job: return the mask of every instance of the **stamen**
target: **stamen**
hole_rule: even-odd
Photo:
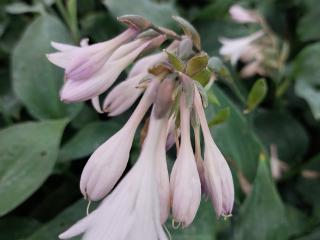
[[[90,201],[92,200],[89,200],[87,206],[86,210],[86,214],[89,215],[90,213],[90,207],[92,202]]]
[[[226,215],[224,214],[222,215],[225,221],[229,218],[233,216],[232,215],[231,213]]]
[[[181,222],[176,222],[173,218],[172,220],[172,228],[176,230],[180,228],[181,224]]]

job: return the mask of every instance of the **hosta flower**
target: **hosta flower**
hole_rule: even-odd
[[[114,88],[113,88],[104,101],[103,106],[103,111],[108,113],[109,116],[116,116],[122,113],[132,106],[133,104],[141,94],[144,90],[138,87],[139,83],[146,77],[148,76],[148,69],[159,62],[164,61],[166,57],[165,53],[158,53],[153,55],[145,57],[139,60],[133,67],[128,76],[128,78],[119,84]]]
[[[199,206],[201,198],[201,185],[194,155],[192,148],[190,137],[190,109],[187,108],[184,98],[186,96],[182,96],[180,103],[180,115],[181,123],[180,121],[181,131],[181,144],[176,161],[173,167],[170,179],[170,184],[172,199],[172,211],[173,217],[175,221],[181,222],[184,227],[188,226],[193,220],[195,216]]]
[[[83,195],[90,201],[97,201],[105,198],[97,209],[60,235],[61,240],[83,234],[83,240],[138,240],[142,239],[155,240],[163,240],[167,239],[162,227],[170,214],[171,206],[173,219],[185,227],[189,226],[195,218],[201,199],[201,191],[211,197],[218,216],[230,214],[233,206],[233,187],[231,171],[212,138],[205,117],[201,99],[198,92],[199,84],[210,86],[213,74],[208,65],[208,55],[201,50],[201,43],[196,31],[187,21],[178,17],[173,18],[182,25],[185,34],[180,36],[171,30],[153,24],[141,16],[129,15],[117,19],[131,27],[113,40],[88,46],[86,41],[82,42],[80,47],[57,43],[52,44],[60,52],[47,55],[51,62],[65,69],[65,82],[60,92],[62,101],[77,102],[91,99],[94,108],[101,113],[107,112],[109,116],[116,116],[129,109],[142,94],[141,100],[124,126],[115,134],[94,151],[81,174],[80,188]],[[125,176],[123,176],[137,129],[152,105],[151,117],[146,119],[140,135],[140,144],[141,150],[138,160]],[[101,108],[100,97],[117,79],[120,73],[133,63],[133,67],[125,80],[113,88],[107,95]],[[176,144],[177,156],[170,177],[166,160],[166,151]],[[161,52],[145,56],[159,47],[166,40],[172,40],[171,44]],[[196,120],[199,119],[203,134],[205,146],[203,159],[200,141],[200,131]],[[195,135],[195,154],[190,137],[190,127],[191,121]],[[247,40],[230,48],[250,45],[252,40]],[[122,176],[121,182],[115,186]]]
[[[239,23],[253,23],[258,22],[258,18],[256,14],[252,11],[248,10],[237,4],[234,5],[233,4],[229,10],[230,15],[233,20]]]
[[[258,31],[248,36],[239,38],[232,39],[224,38],[220,38],[220,42],[221,42],[223,46],[220,49],[219,53],[224,56],[230,58],[232,64],[236,64],[238,60],[242,57],[242,55],[246,54],[246,52],[252,48],[252,43],[253,43],[265,34],[261,31]]]
[[[167,118],[157,119],[152,114],[149,126],[149,130],[143,146],[142,151],[136,164],[127,175],[120,183],[118,187],[106,198],[97,209],[59,236],[62,239],[71,238],[84,232],[83,240],[127,240],[125,239],[137,240],[145,239],[152,240],[163,240],[167,239],[166,235],[162,228],[160,220],[160,213],[155,166],[156,166],[155,157],[158,152],[158,145],[162,132],[166,131]]]
[[[123,126],[121,130],[114,135],[98,148],[92,155],[88,161],[84,169],[81,177],[80,186],[82,194],[87,198],[95,201],[101,199],[110,192],[123,173],[127,164],[134,136],[137,128],[146,112],[152,103],[158,85],[158,81],[153,81],[145,93],[139,104],[131,116],[127,123]]]
[[[88,79],[82,80],[78,80],[68,79],[61,90],[60,95],[62,100],[66,102],[71,102],[84,101],[92,98],[99,95],[107,90],[116,80],[123,70],[129,66],[138,56],[146,48],[151,44],[154,39],[138,39],[118,48],[101,68],[101,69],[94,74]]]
[[[194,102],[196,111],[198,115],[203,134],[205,144],[204,157],[204,171],[206,184],[206,188],[214,206],[217,216],[227,216],[231,214],[233,206],[234,200],[234,189],[232,175],[228,165],[226,161],[212,138],[210,132],[202,105],[201,98],[198,90],[196,89]]]
[[[132,28],[131,27],[118,36],[108,41],[91,45],[91,46],[78,47],[65,44],[57,43],[53,42],[52,46],[61,52],[48,54],[47,56],[50,61],[60,67],[65,68],[65,77],[68,81],[68,79],[78,80],[85,79],[90,77],[101,68],[116,49],[123,44],[129,41],[133,38],[139,33],[138,30]]]

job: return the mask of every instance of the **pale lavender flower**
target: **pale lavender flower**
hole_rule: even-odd
[[[120,130],[97,149],[91,156],[86,165],[81,176],[80,187],[82,194],[87,198],[95,201],[101,199],[109,193],[123,173],[127,164],[134,136],[137,128],[146,112],[149,108],[153,101],[158,84],[156,80],[150,84],[140,102],[128,121]]]
[[[122,71],[138,57],[149,44],[151,44],[153,39],[138,39],[118,48],[101,68],[100,70],[96,72],[88,79],[82,80],[78,80],[68,79],[65,83],[60,92],[61,99],[66,102],[73,102],[84,101],[92,98],[99,95],[107,90],[116,80]]]
[[[204,167],[206,186],[207,189],[215,209],[217,216],[227,216],[231,214],[233,206],[234,200],[234,189],[232,175],[229,167],[225,159],[212,138],[209,127],[207,122],[202,104],[201,97],[197,89],[196,89],[195,93],[194,104],[197,114],[199,118],[202,131],[204,139],[205,146],[204,155]]]
[[[264,35],[263,31],[259,31],[244,37],[231,39],[227,38],[221,38],[219,39],[222,44],[222,46],[219,51],[220,54],[226,57],[230,58],[232,65],[236,64],[239,59],[249,51],[252,47],[252,43],[253,43]]]
[[[148,76],[148,69],[154,65],[166,59],[166,53],[158,53],[153,55],[145,57],[141,59],[134,65],[132,69],[129,73],[128,78],[122,82],[112,89],[105,99],[103,105],[103,111],[108,113],[109,116],[116,116],[122,113],[132,106],[135,101],[136,101],[143,91],[143,89],[138,87],[139,83],[146,77]]]
[[[144,239],[153,240],[167,240],[166,235],[161,226],[160,217],[159,198],[158,194],[155,165],[155,156],[157,156],[159,139],[162,133],[166,128],[167,118],[156,119],[152,113],[148,133],[142,148],[142,151],[137,162],[131,170],[120,183],[116,189],[107,197],[97,209],[59,236],[62,239],[70,238],[83,233],[83,240],[127,240],[125,239],[138,240]]]
[[[259,21],[257,16],[253,11],[249,10],[248,10],[237,4],[234,5],[233,4],[229,10],[230,15],[233,20],[239,23],[256,23]]]
[[[167,166],[166,151],[165,144],[166,146],[167,132],[167,126],[165,126],[162,131],[160,136],[157,148],[156,161],[156,173],[158,189],[159,194],[160,212],[160,220],[163,225],[166,221],[169,215],[170,211],[170,190],[169,175]],[[165,124],[168,125],[168,122]]]
[[[129,28],[121,34],[114,38],[108,41],[91,45],[92,46],[88,46],[78,47],[60,43],[52,42],[53,47],[61,52],[48,54],[47,56],[50,61],[60,67],[65,68],[65,78],[68,79],[77,80],[86,79],[90,77],[102,67],[111,55],[118,47],[134,38],[138,34],[138,30],[131,28]]]
[[[200,204],[201,198],[201,185],[194,155],[192,148],[190,137],[190,109],[186,105],[185,97],[183,94],[180,99],[180,114],[181,142],[179,152],[171,173],[170,180],[170,185],[172,200],[172,212],[174,220],[182,223],[182,227],[186,227],[192,223]]]

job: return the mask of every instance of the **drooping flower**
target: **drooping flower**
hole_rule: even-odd
[[[234,39],[222,38],[219,39],[220,41],[223,45],[220,49],[219,53],[224,56],[230,58],[231,62],[234,66],[237,62],[246,52],[252,48],[252,44],[257,40],[264,35],[263,31],[258,31],[248,36]]]
[[[202,106],[201,97],[197,89],[196,88],[195,94],[194,103],[196,111],[198,115],[204,139],[205,146],[204,155],[204,169],[206,185],[208,192],[216,212],[217,216],[227,216],[231,214],[233,206],[234,200],[234,189],[232,175],[229,167],[225,159],[212,138],[205,115],[204,110]]]
[[[259,21],[258,16],[253,11],[249,10],[248,10],[237,4],[234,5],[233,4],[229,10],[230,15],[233,20],[239,23],[255,23]]]
[[[180,147],[177,158],[173,167],[170,179],[170,186],[172,198],[172,212],[174,220],[182,223],[183,227],[186,227],[191,224],[195,216],[197,211],[200,204],[201,196],[201,185],[194,155],[192,148],[190,137],[190,109],[186,105],[185,96],[182,94],[180,102],[180,115],[181,123],[180,121],[181,135],[181,142]]]
[[[117,48],[134,38],[139,32],[138,30],[133,28],[129,28],[121,34],[114,38],[108,41],[91,45],[91,46],[78,47],[60,43],[52,42],[53,47],[60,51],[56,53],[46,54],[49,60],[56,65],[65,69],[65,77],[68,81],[68,79],[78,80],[85,79],[90,77],[96,72],[105,64],[108,59]]]
[[[109,116],[116,116],[122,113],[132,106],[133,104],[141,94],[144,90],[138,87],[139,83],[146,77],[148,76],[148,69],[159,62],[164,61],[166,57],[165,53],[158,53],[153,55],[148,56],[141,59],[134,65],[128,76],[128,78],[119,84],[114,88],[113,88],[104,101],[103,106],[103,111],[108,113]]]
[[[139,104],[125,125],[120,130],[97,149],[92,155],[88,161],[84,169],[81,177],[80,186],[81,191],[84,196],[89,199],[95,201],[99,200],[106,196],[115,185],[123,173],[127,164],[132,144],[136,130],[143,117],[151,105],[155,96],[155,93],[158,86],[158,81],[154,80],[149,86]]]
[[[122,71],[138,57],[150,43],[151,45],[153,40],[158,40],[157,38],[151,39],[147,38],[139,39],[135,40],[118,48],[111,56],[103,66],[89,78],[84,80],[78,80],[68,79],[65,83],[63,87],[60,92],[61,99],[66,102],[73,102],[84,101],[92,98],[99,95],[107,90],[116,80]],[[164,36],[158,36],[164,40],[165,40]]]
[[[137,162],[131,170],[120,183],[118,187],[105,199],[97,209],[59,236],[62,239],[71,238],[84,232],[83,240],[127,240],[125,239],[138,240],[144,239],[153,240],[167,240],[166,235],[161,226],[160,217],[159,198],[157,188],[156,172],[155,168],[156,164],[156,159],[155,157],[158,152],[158,145],[162,132],[166,131],[167,117],[158,120],[152,113],[148,133],[142,148],[142,151]]]

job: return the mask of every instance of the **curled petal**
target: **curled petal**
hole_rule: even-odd
[[[106,91],[116,80],[120,74],[130,63],[136,59],[136,58],[143,50],[148,44],[150,42],[139,42],[141,46],[136,46],[136,49],[131,52],[127,52],[127,54],[120,58],[117,58],[120,54],[118,50],[121,52],[124,50],[120,47],[115,53],[116,57],[110,58],[99,71],[94,74],[91,78],[84,80],[76,80],[68,79],[63,87],[60,92],[61,100],[65,102],[75,102],[84,101],[92,98]]]

